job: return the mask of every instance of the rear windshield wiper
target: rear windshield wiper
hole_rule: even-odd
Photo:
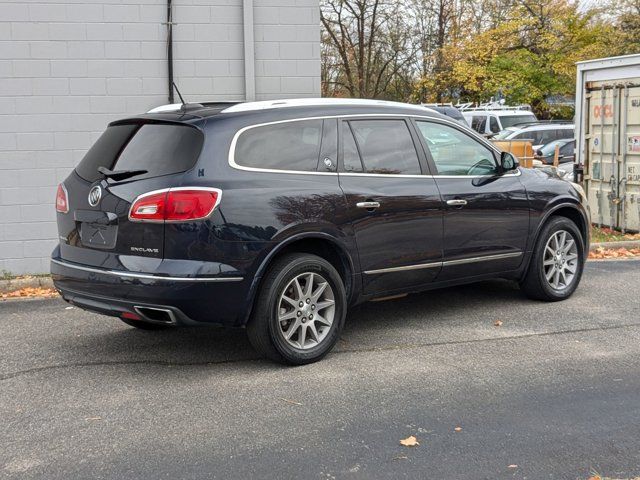
[[[143,169],[137,170],[110,170],[105,167],[101,166],[96,170],[106,177],[117,181],[126,179],[135,176],[143,174],[148,173],[148,171]]]

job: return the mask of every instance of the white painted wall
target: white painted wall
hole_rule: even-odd
[[[54,200],[56,185],[66,177],[110,121],[167,103],[166,0],[105,0],[89,2],[66,0],[3,0],[0,4],[0,270],[15,274],[48,272],[48,258],[57,241]],[[184,97],[190,101],[245,100],[243,11],[242,0],[174,0],[174,77]],[[257,100],[320,95],[320,48],[319,7],[316,0],[253,0],[255,87]]]

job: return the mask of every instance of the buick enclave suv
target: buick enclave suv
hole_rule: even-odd
[[[81,308],[115,316],[131,326],[149,330],[185,325],[219,324],[245,328],[254,347],[268,358],[292,364],[308,363],[322,358],[337,341],[349,307],[368,300],[500,277],[518,281],[526,296],[552,302],[570,297],[580,281],[589,241],[589,215],[581,188],[545,171],[519,168],[516,159],[453,120],[419,106],[378,101],[306,100],[232,104],[191,104],[160,108],[139,116],[111,123],[70,176],[59,186],[56,201],[59,242],[51,257],[53,281],[65,300]]]

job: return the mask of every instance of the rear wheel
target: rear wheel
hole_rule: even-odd
[[[564,217],[554,217],[544,226],[536,243],[527,274],[521,283],[521,287],[525,294],[531,298],[540,300],[553,301],[563,300],[571,296],[576,289],[580,281],[584,264],[584,242],[578,229],[572,221]]]
[[[147,330],[164,330],[172,327],[169,325],[157,324],[140,320],[133,320],[122,318],[119,319],[127,325],[140,329]]]
[[[318,256],[307,254],[289,254],[277,260],[265,277],[251,318],[247,326],[248,337],[255,349],[263,355],[275,361],[297,365],[311,363],[319,360],[327,354],[335,344],[343,326],[346,312],[346,295],[343,282],[339,274],[330,263]]]

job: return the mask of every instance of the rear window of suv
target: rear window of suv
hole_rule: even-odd
[[[76,168],[77,175],[88,181],[93,182],[103,177],[97,170],[101,166],[111,170],[147,170],[147,173],[135,176],[135,179],[147,178],[183,172],[193,167],[200,153],[203,142],[203,134],[194,127],[172,124],[124,124],[109,126],[88,152]]]
[[[300,121],[290,121],[268,125],[253,127],[239,135],[234,152],[234,162],[241,166],[253,168],[298,171],[316,171],[321,147],[323,120],[302,120]]]

